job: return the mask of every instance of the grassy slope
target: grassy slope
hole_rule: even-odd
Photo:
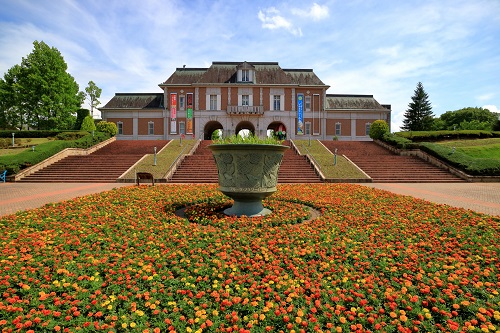
[[[293,141],[299,150],[300,154],[304,155],[309,154],[313,156],[316,161],[320,166],[320,168],[326,178],[335,179],[361,179],[366,177],[359,169],[342,156],[337,155],[337,162],[334,166],[334,157],[332,153],[322,145],[319,141],[315,140],[310,141],[310,147],[309,144],[309,140],[293,140]]]
[[[448,147],[456,147],[457,151],[459,151],[471,157],[476,158],[484,158],[491,159],[500,160],[500,138],[492,138],[488,139],[462,140],[453,141],[449,141],[438,143]]]
[[[164,177],[172,164],[180,154],[187,154],[198,140],[183,140],[181,145],[178,140],[172,140],[164,149],[157,153],[156,166],[154,164],[154,154],[149,154],[137,165],[126,174],[124,178],[129,179],[135,179],[135,172],[148,172],[152,174],[156,180]]]
[[[26,150],[31,149],[32,146],[35,146],[52,140],[45,138],[34,138],[28,139],[22,138],[20,144],[21,148],[16,148],[0,149],[0,156],[10,155],[14,155]]]

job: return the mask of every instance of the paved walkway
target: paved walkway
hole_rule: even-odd
[[[448,184],[442,183],[367,183],[362,185],[389,191],[399,194],[408,195],[437,203],[460,207],[495,216],[500,216],[500,183],[452,183]],[[77,197],[109,190],[124,186],[135,186],[131,183],[29,183],[0,183],[0,216],[11,214],[28,209],[37,208],[49,203],[62,201]]]

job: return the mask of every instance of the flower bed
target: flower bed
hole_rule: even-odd
[[[0,218],[0,330],[4,332],[31,331],[82,332],[107,331],[169,332],[292,332],[383,331],[390,332],[479,330],[493,332],[500,330],[500,222],[497,218],[356,185],[343,184],[315,185],[280,185],[268,204],[275,205],[273,215],[255,220],[247,218],[222,218],[215,223],[198,223],[176,215],[178,208],[199,204],[200,209],[186,212],[197,218],[211,216],[210,208],[224,206],[227,202],[214,185],[179,185],[126,187]],[[307,213],[304,204],[321,212],[321,216],[307,223],[299,223]],[[280,213],[288,223],[265,223],[279,220]]]

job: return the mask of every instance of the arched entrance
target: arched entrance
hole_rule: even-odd
[[[267,129],[267,135],[270,136],[272,135],[276,137],[281,140],[285,140],[287,136],[286,126],[281,122],[274,122],[270,123]]]
[[[235,134],[240,134],[240,131],[246,130],[243,133],[247,134],[245,135],[252,133],[250,134],[255,135],[255,126],[249,121],[240,121],[235,128]]]
[[[205,125],[204,130],[204,140],[211,140],[212,138],[212,134],[217,130],[223,130],[223,128],[222,124],[216,121],[210,121]]]

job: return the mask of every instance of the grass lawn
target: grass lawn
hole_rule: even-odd
[[[32,149],[32,146],[35,146],[49,141],[53,141],[51,139],[43,138],[29,138],[31,139],[22,138],[20,143],[18,144],[19,148],[11,148],[11,147],[7,149],[0,149],[0,156],[10,155],[14,155],[26,150]]]
[[[192,147],[196,144],[197,140],[183,140],[181,145],[180,140],[173,140],[163,149],[157,153],[156,162],[156,167],[154,164],[154,154],[149,154],[137,165],[125,175],[125,179],[135,179],[135,172],[147,172],[152,174],[156,180],[164,177],[170,168],[170,167],[180,154],[188,154]]]
[[[337,155],[336,165],[334,165],[334,155],[317,140],[293,140],[301,155],[305,155],[308,154],[314,157],[314,159],[319,165],[321,170],[326,178],[331,179],[359,179],[368,178],[359,169],[348,160],[341,155]]]
[[[483,158],[500,160],[500,138],[489,138],[487,139],[463,140],[440,142],[439,144],[449,147],[456,147],[457,151],[459,151],[465,154],[474,158]]]

